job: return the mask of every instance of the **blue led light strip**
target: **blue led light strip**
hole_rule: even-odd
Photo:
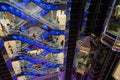
[[[59,53],[64,51],[65,50],[55,49],[48,46],[35,41],[27,37],[20,35],[10,35],[9,37],[13,39],[14,40],[19,40],[30,44],[36,46],[45,50],[51,53]]]
[[[35,64],[31,63],[29,64],[25,67],[30,68]]]
[[[46,3],[41,0],[32,0],[32,2],[33,2],[39,6],[44,9],[53,10],[58,10],[59,6],[58,8],[58,5],[54,5],[49,3]]]
[[[47,67],[43,67],[45,68],[40,69],[40,71],[45,71],[49,68]]]
[[[40,74],[33,72],[23,72],[20,74],[26,75],[30,75],[38,77],[44,76],[44,74]]]
[[[19,75],[21,76],[24,75],[30,75],[32,78],[46,76],[44,74],[40,74],[33,72],[29,72],[25,71],[27,72],[21,72],[21,74],[17,75],[13,76],[13,79],[11,80],[19,80],[17,79]]]
[[[80,33],[81,37],[83,36],[86,29],[87,23],[87,19],[89,11],[90,4],[91,0],[86,0],[85,11],[84,9],[83,20],[81,30],[81,35]]]
[[[23,6],[27,5],[30,1],[31,0],[22,0],[22,4]]]
[[[41,27],[42,29],[49,32],[49,34],[56,35],[66,35],[68,33],[64,30],[55,30],[48,27],[47,25],[43,24]]]
[[[0,42],[0,51],[4,46],[4,41],[2,39]]]
[[[49,32],[46,32],[42,34],[41,37],[43,40],[45,39],[50,35]]]
[[[50,53],[46,51],[42,53],[41,56],[45,56]]]
[[[19,57],[18,55],[17,60],[25,60],[30,62],[34,64],[41,64],[47,67],[48,68],[57,68],[61,65],[58,64],[55,64],[43,61],[44,60],[41,60],[30,57],[23,55],[20,56]]]

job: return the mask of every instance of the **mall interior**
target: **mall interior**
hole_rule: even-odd
[[[120,0],[0,0],[0,80],[120,80],[120,30]]]

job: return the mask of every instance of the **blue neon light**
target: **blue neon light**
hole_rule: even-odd
[[[67,8],[71,7],[72,3],[72,1],[71,0],[67,2]]]
[[[47,25],[44,24],[40,27],[43,29],[47,31],[49,30],[47,29],[49,29]]]
[[[20,28],[21,32],[24,32],[28,29],[24,26],[23,26]]]
[[[49,68],[47,67],[43,67],[43,68],[39,70],[44,71],[45,71]]]
[[[20,60],[24,60],[29,61],[35,64],[40,64],[44,61],[35,59],[34,58],[22,55],[20,56],[18,56],[17,59]]]
[[[25,51],[30,51],[31,50],[29,46],[27,47],[25,47]]]
[[[46,3],[41,0],[32,0],[33,2],[44,9],[53,10],[58,10],[59,6],[58,8],[58,5],[54,5],[49,3]]]
[[[46,51],[42,53],[41,56],[45,56],[50,53]]]
[[[4,41],[0,41],[0,51],[4,46]]]
[[[22,72],[23,75],[30,75],[36,77],[40,77],[44,76],[44,74],[40,74],[33,72]],[[33,77],[32,76],[32,78],[33,78]]]
[[[46,32],[42,34],[41,37],[42,39],[46,39],[50,34],[49,32]]]
[[[64,30],[55,30],[50,28],[49,29],[47,25],[44,24],[40,27],[43,29],[49,32],[49,34],[58,35],[66,35],[68,33]],[[47,32],[46,35],[48,34]]]
[[[67,29],[68,27],[69,29],[70,24],[68,21],[66,24]]]
[[[87,18],[88,14],[88,12],[84,12],[83,17],[83,18]]]
[[[34,58],[22,55],[20,56],[18,56],[17,59],[20,60],[25,60],[30,62],[34,64],[40,64],[44,63],[44,67],[45,66],[48,68],[57,68],[61,65],[57,64],[55,64],[43,61],[44,60],[34,59]]]
[[[33,75],[31,77],[32,79],[37,77]]]
[[[31,63],[29,64],[25,67],[30,68],[35,64]]]
[[[2,5],[1,7],[3,10],[7,10],[6,6]]]
[[[38,74],[34,72],[24,72],[21,74],[28,75],[34,75],[34,76]]]
[[[45,63],[47,64],[43,65],[49,68],[52,67],[53,68],[57,68],[61,65],[57,64],[52,64],[48,62]]]
[[[64,30],[52,30],[51,28],[50,33],[50,34],[59,35],[66,35],[68,33]]]
[[[19,40],[30,44],[36,46],[45,50],[52,53],[59,53],[64,51],[65,50],[55,49],[48,46],[35,41],[27,37],[20,35],[11,35],[10,37],[15,40]]]
[[[12,61],[13,60],[8,60],[7,62],[7,66],[8,68],[12,68],[12,63],[11,65]]]
[[[22,0],[22,4],[23,6],[27,5],[30,1],[31,0]]]
[[[17,78],[19,77],[15,76],[11,78],[13,79],[11,80],[19,80]]]
[[[68,10],[66,11],[65,12],[66,16],[70,17],[68,16],[70,16],[70,11]]]
[[[87,24],[86,20],[85,22],[84,20],[82,23],[83,26],[86,26]]]

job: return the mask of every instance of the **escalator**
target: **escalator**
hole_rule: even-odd
[[[45,60],[40,59],[36,59],[25,55],[23,56],[24,55],[21,55],[17,56],[15,58],[11,58],[12,61],[23,60],[28,61],[34,64],[41,64],[47,67],[48,68],[57,68],[61,65],[59,64],[57,64],[45,61]]]
[[[16,9],[18,8],[13,5],[11,6],[10,7],[11,3],[9,6],[9,3],[2,3],[1,1],[1,5],[0,6],[1,6],[0,10],[7,11],[11,12],[11,13],[16,15],[17,16],[26,20],[29,22],[30,20],[31,23],[35,23],[39,21],[38,20],[32,16],[31,15],[27,16],[29,15],[24,13],[27,13],[25,12],[21,9],[22,10]],[[55,35],[66,34],[64,30],[58,30],[53,28],[47,27],[51,25],[47,25],[45,22],[46,25],[40,27],[43,29],[50,32],[50,33]],[[22,23],[23,26],[25,23],[23,25],[23,22],[19,22]],[[19,28],[19,23],[18,26]],[[12,7],[13,6],[15,7]],[[21,13],[21,11],[22,11],[22,12]],[[21,25],[20,24],[20,26],[21,26]]]
[[[54,48],[59,49],[60,49],[60,45],[59,45],[56,43],[51,42],[54,40],[50,40],[50,42],[49,42],[45,40],[44,41],[45,37],[48,37],[50,35],[43,35],[46,33],[43,33],[44,34],[40,37],[38,37],[34,36],[36,37],[28,35],[20,31],[12,31],[12,34],[9,35],[16,34],[28,37],[30,38],[30,36],[32,40],[33,38],[33,40],[43,44],[48,45]],[[40,32],[42,33],[42,31]],[[50,38],[52,38],[51,36]],[[41,35],[41,34],[40,33],[40,35]]]
[[[52,4],[50,5],[46,3],[40,3],[41,6],[40,7],[42,6],[43,9],[43,6],[45,10],[41,10],[40,13],[40,15],[43,16],[39,18],[35,16],[37,15],[32,14],[32,15],[28,13],[31,11],[27,11],[24,7],[22,8],[16,6],[15,4],[11,3],[7,0],[2,0],[4,1],[0,1],[0,11],[7,11],[25,20],[22,20],[16,25],[16,29],[19,29],[20,28],[28,22],[33,23],[31,24],[36,24],[40,22],[43,23],[44,26],[41,26],[42,29],[48,32],[51,35],[66,35],[66,32],[63,30],[59,30],[59,26],[60,25],[51,23],[44,18],[42,17],[44,16],[51,10],[53,9],[51,8],[54,7]],[[3,37],[4,41],[13,40],[19,40],[23,42],[27,43],[33,46],[35,46],[39,48],[41,48],[45,50],[41,55],[43,56],[39,58],[43,58],[50,53],[57,54],[63,52],[64,52],[64,50],[57,47],[53,44],[52,45],[48,44],[47,44],[43,41],[39,41],[35,39],[31,38],[28,38],[31,36],[27,36],[23,34],[22,34],[19,32],[15,32],[11,34],[10,34],[7,36]],[[55,63],[57,62],[50,60],[52,61],[46,61],[44,66],[43,67],[42,71],[45,71],[50,68],[57,68],[61,65],[57,64]],[[27,59],[25,58],[26,56],[29,61],[33,60],[31,61],[36,64],[39,64],[40,61],[39,60],[41,59],[37,60],[33,59],[35,58],[30,58],[26,55],[24,54],[25,56],[18,56],[16,60],[22,60]],[[40,77],[44,75],[40,74],[36,74],[34,75],[34,70],[31,72],[27,71],[23,71],[22,75],[27,75],[35,76]],[[46,33],[47,32],[43,33],[43,38],[45,39],[45,37]],[[60,6],[62,5],[59,5],[59,9],[64,9]],[[30,45],[24,45],[23,49],[24,48]],[[25,5],[29,3],[28,1],[26,4],[25,2]],[[15,79],[16,79],[16,75],[15,77],[12,78]],[[34,0],[34,4],[36,1],[37,0]],[[8,80],[13,80],[11,79],[5,79]],[[49,35],[46,36],[47,38]],[[57,7],[56,10],[58,10]],[[45,7],[47,7],[48,5],[48,8]],[[53,7],[49,7],[51,6],[52,6]],[[50,9],[48,10],[45,9]],[[3,71],[2,69],[1,71]]]
[[[24,64],[24,68],[22,65],[21,69],[22,69],[21,73],[20,73],[13,75],[18,77],[24,75],[29,75],[37,77],[47,76],[45,75],[57,73],[56,69],[57,71],[56,67],[57,68],[62,64],[51,63],[41,59],[35,59],[35,58],[24,55],[25,56],[21,55],[18,55],[20,56],[17,56],[13,58],[9,59],[13,61],[11,62],[23,60],[30,62],[30,65],[32,62],[32,66],[25,66]],[[32,67],[35,66],[37,67]]]
[[[27,22],[28,21],[21,20],[20,22],[16,24],[16,31],[18,29],[19,31],[20,27],[24,26]]]
[[[22,41],[26,43],[28,43],[32,45],[36,46],[45,50],[52,53],[59,53],[64,51],[64,50],[53,48],[52,48],[48,45],[47,47],[47,44],[42,43],[34,41],[33,39],[29,38],[26,36],[19,35],[15,34],[11,35],[8,36],[3,38],[5,41],[12,40],[18,40]]]
[[[60,28],[58,26],[59,26],[58,24],[53,24],[46,20],[42,17],[40,19],[36,18],[36,15],[30,15],[29,12],[23,10],[22,8],[19,8],[14,5],[14,4],[11,3],[6,1],[3,2],[0,2],[1,3],[1,6],[3,5],[4,7],[1,7],[1,10],[9,11],[10,13],[15,14],[16,16],[18,16],[26,20],[29,21],[34,24],[34,23],[37,23],[40,22],[44,24],[45,24],[51,28],[56,30],[59,30],[58,28]],[[21,16],[20,14],[23,14],[23,16]],[[9,6],[12,6],[9,8]],[[13,11],[13,10],[15,10]],[[16,10],[18,10],[16,11]],[[4,5],[5,5],[5,6]]]

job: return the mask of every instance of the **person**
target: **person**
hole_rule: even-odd
[[[62,49],[64,46],[64,40],[62,40],[61,43]]]
[[[36,36],[34,32],[33,34],[33,38],[36,38]]]
[[[8,33],[5,28],[5,26],[3,26],[3,25],[0,21],[0,23],[2,30],[5,34],[9,34]]]
[[[12,24],[11,26],[9,23],[7,25],[11,31],[12,28]]]

